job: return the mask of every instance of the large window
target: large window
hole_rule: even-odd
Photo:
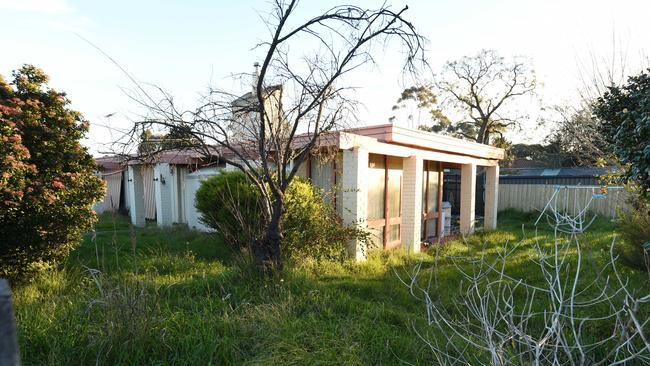
[[[368,228],[373,242],[378,248],[383,248],[384,238],[385,212],[385,194],[386,172],[386,160],[384,155],[369,154],[368,179],[368,208],[367,212]]]
[[[381,155],[369,154],[368,179],[368,227],[374,242],[379,248],[391,248],[398,247],[401,242],[401,215],[403,159],[396,157],[389,157]]]
[[[439,201],[442,182],[442,175],[440,163],[432,161],[424,161],[423,168],[423,177],[422,208],[423,212],[422,233],[421,238],[424,240],[431,240],[438,236],[439,213]]]

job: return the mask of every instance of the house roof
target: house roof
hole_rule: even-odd
[[[500,174],[502,176],[525,177],[593,177],[605,174],[614,170],[612,167],[562,167],[558,168],[507,168],[501,169]]]
[[[369,152],[389,155],[402,156],[421,155],[425,159],[451,162],[460,164],[473,163],[495,165],[505,156],[503,149],[433,133],[386,124],[323,133],[319,138],[317,146],[336,146],[341,149],[347,149],[355,146],[367,148]],[[209,147],[207,151],[198,151],[190,149],[179,149],[163,151],[144,157],[128,157],[122,158],[123,164],[142,164],[151,163],[190,164],[202,165],[211,162],[210,157],[235,158],[235,154],[230,150],[219,147]],[[256,146],[246,146],[242,144],[240,148],[242,155],[249,156],[254,160],[257,153]],[[305,134],[296,136],[293,143],[296,148],[303,146],[309,141],[310,135]]]
[[[504,156],[504,150],[496,147],[425,131],[397,126],[390,124],[378,125],[344,130],[347,132],[375,138],[379,141],[429,150],[445,152],[475,157],[485,159],[494,159],[501,160]]]
[[[161,151],[140,156],[136,155],[116,155],[99,157],[95,159],[101,171],[110,171],[121,170],[127,165],[133,165],[157,163],[165,163],[183,165],[203,165],[211,162],[210,155],[215,157],[224,155],[219,152],[216,148],[210,148],[211,151],[206,154],[192,149],[178,149]]]
[[[98,167],[98,170],[104,173],[113,172],[123,170],[124,165],[123,164],[124,160],[118,156],[103,156],[95,159]]]

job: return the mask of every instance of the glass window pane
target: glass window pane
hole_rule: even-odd
[[[427,181],[427,161],[425,161],[424,164],[423,168],[422,181],[422,204],[421,208],[423,213],[427,213],[427,188],[428,190]]]
[[[389,242],[397,241],[400,240],[400,234],[401,226],[400,224],[396,224],[394,225],[390,225],[389,230]]]
[[[385,217],[384,213],[385,173],[385,159],[383,155],[370,154],[369,157],[368,182],[368,219],[380,219]]]
[[[425,161],[424,164],[423,180],[422,209],[424,213],[429,213],[437,211],[438,207],[438,180],[439,176],[437,170],[437,162]]]
[[[379,248],[383,248],[384,236],[384,226],[380,226],[382,227],[370,228],[367,229],[370,235],[371,247],[372,249]]]
[[[403,165],[403,159],[396,157],[388,157],[388,185],[389,207],[389,217],[393,218],[401,216],[401,197]]]
[[[429,180],[428,189],[429,190],[428,195],[428,206],[429,212],[433,212],[437,211],[438,207],[438,171],[428,171]]]
[[[435,237],[437,233],[437,220],[433,219],[431,219],[426,221],[426,230],[427,230],[425,239],[429,240]]]

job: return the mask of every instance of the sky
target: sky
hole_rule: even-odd
[[[107,144],[116,138],[117,131],[128,127],[139,107],[127,96],[134,85],[112,61],[89,43],[96,45],[140,82],[155,84],[169,92],[186,107],[191,107],[209,84],[231,91],[241,87],[231,75],[252,71],[254,62],[262,60],[264,50],[254,46],[269,36],[261,17],[269,10],[269,2],[262,0],[238,1],[176,0],[114,0],[108,1],[82,0],[0,0],[0,22],[4,25],[0,37],[0,73],[9,79],[12,71],[27,63],[40,67],[50,75],[50,86],[67,93],[73,108],[80,111],[92,123],[85,143],[93,154],[100,155],[108,149]],[[387,2],[395,9],[408,5],[406,16],[429,41],[426,55],[433,72],[440,71],[445,62],[476,53],[482,49],[496,49],[503,57],[523,56],[530,59],[540,85],[537,93],[544,106],[576,102],[581,70],[589,72],[591,56],[599,60],[610,60],[612,54],[626,54],[629,73],[637,72],[646,64],[650,42],[650,0],[599,1],[565,0],[526,1],[518,0],[414,0],[408,1],[396,0]],[[378,56],[378,65],[370,70],[365,69],[345,80],[355,88],[355,96],[361,105],[358,115],[361,123],[367,125],[387,123],[400,92],[410,81],[403,78],[397,53],[388,51]],[[521,100],[522,108],[536,108],[522,130],[514,131],[508,136],[515,142],[540,142],[547,132],[534,124],[539,108]],[[299,17],[313,16],[335,3],[329,1],[301,0]],[[373,8],[381,5],[383,1],[349,1],[356,5]]]

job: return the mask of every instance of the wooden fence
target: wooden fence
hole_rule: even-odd
[[[602,196],[598,196],[601,192],[599,186],[583,186],[578,189],[561,190],[557,195],[557,202],[558,208],[566,209],[568,212],[573,213],[582,208],[595,195],[601,198],[593,198],[589,207],[588,211],[601,217],[614,218],[616,214],[616,209],[624,209],[627,205],[626,201],[625,190],[621,187],[611,187],[607,189],[607,193]],[[538,184],[499,184],[499,198],[498,209],[501,211],[507,209],[514,209],[526,212],[540,212],[547,204],[551,198],[557,186]]]

